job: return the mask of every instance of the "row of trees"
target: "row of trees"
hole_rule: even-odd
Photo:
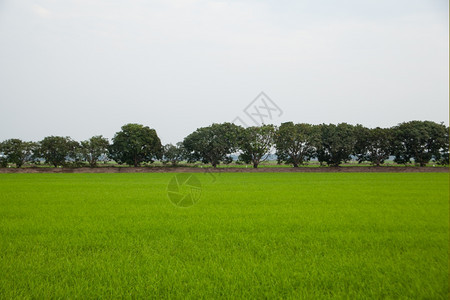
[[[391,155],[395,156],[394,161],[400,164],[408,164],[412,161],[421,166],[425,166],[431,159],[440,164],[449,165],[449,128],[437,123],[428,121],[412,121],[390,128],[378,128],[370,129],[360,125],[354,126],[346,123],[313,125],[309,124],[295,124],[291,122],[284,123],[277,128],[271,125],[243,128],[230,123],[216,124],[198,130],[186,137],[180,146],[180,151],[187,153],[186,159],[194,161],[200,160],[205,163],[210,163],[215,167],[221,161],[226,163],[230,161],[230,153],[239,152],[239,159],[247,163],[252,163],[255,168],[275,149],[278,162],[290,164],[297,167],[315,158],[323,165],[338,166],[342,163],[350,160],[352,155],[360,162],[366,161],[378,166],[384,163]]]
[[[92,137],[88,140],[80,142],[75,141],[69,137],[55,136],[45,137],[41,142],[25,142],[18,139],[11,139],[0,143],[0,166],[4,167],[9,163],[14,163],[16,167],[20,167],[27,162],[39,162],[43,161],[56,167],[61,166],[80,166],[87,163],[92,167],[96,167],[99,160],[113,160],[120,164],[129,164],[137,167],[143,162],[153,162],[153,159],[162,159],[163,149],[160,140],[155,130],[139,124],[127,124],[122,127],[122,130],[116,133],[111,143],[101,135]]]
[[[79,143],[68,137],[49,136],[37,143],[11,139],[0,143],[0,165],[5,166],[10,162],[20,167],[27,162],[38,162],[43,160],[52,166],[79,165],[87,163],[92,167],[96,166],[99,159],[113,160],[120,164],[126,164],[135,166],[160,160],[166,164],[177,165],[180,161],[195,162],[200,161],[216,167],[221,163],[229,163],[233,161],[233,155],[237,155],[240,162],[251,164],[256,168],[274,152],[279,163],[292,164],[295,168],[315,158],[323,165],[338,166],[354,157],[360,162],[369,162],[374,165],[379,166],[391,156],[395,156],[394,161],[400,164],[414,163],[423,167],[431,160],[438,164],[449,165],[449,127],[430,121],[411,121],[389,128],[367,128],[361,125],[354,126],[346,123],[313,125],[302,123],[285,122],[278,127],[271,125],[244,128],[231,123],[214,124],[198,129],[189,135],[181,142],[174,145],[170,144],[163,146],[155,130],[139,124],[128,124],[123,126],[110,142],[102,136],[95,136],[88,140]]]

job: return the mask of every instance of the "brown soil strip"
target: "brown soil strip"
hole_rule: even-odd
[[[187,173],[236,173],[240,172],[245,173],[261,173],[268,172],[287,173],[291,172],[310,173],[349,173],[368,172],[407,173],[427,172],[440,173],[448,173],[450,168],[444,167],[391,167],[387,166],[383,167],[366,167],[350,166],[348,167],[304,167],[294,168],[278,167],[246,168],[220,168],[216,169],[210,168],[169,167],[107,167],[89,168],[85,167],[79,168],[41,168],[37,167],[33,168],[0,168],[0,173],[176,173],[180,172]]]

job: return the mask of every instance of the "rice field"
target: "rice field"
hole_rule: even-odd
[[[0,174],[0,298],[172,298],[176,299],[221,298],[328,298],[413,298],[448,299],[449,191],[449,173],[223,173],[213,179],[211,174],[131,173],[127,174]]]

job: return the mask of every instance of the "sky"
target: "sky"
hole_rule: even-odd
[[[389,127],[409,120],[428,120],[449,123],[449,31],[448,0],[352,0],[348,1],[256,0],[231,1],[173,0],[150,1],[118,0],[103,1],[95,0],[0,0],[0,139],[17,138],[36,141],[51,135],[69,136],[79,141],[100,134],[111,139],[124,123],[139,123],[155,129],[164,144],[178,142],[196,129],[213,123],[230,122],[250,126],[260,122],[277,124],[289,121],[312,124],[345,122],[373,127]]]

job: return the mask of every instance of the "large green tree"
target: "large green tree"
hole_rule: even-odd
[[[372,129],[357,125],[354,131],[355,133],[356,141],[354,149],[354,153],[357,157],[359,163],[367,161],[374,165],[379,166],[384,163],[384,161],[388,159],[392,151],[392,145],[393,139],[392,130],[388,128],[383,128],[377,127]]]
[[[353,152],[356,141],[356,138],[354,132],[354,126],[346,123],[341,123],[337,125],[331,124],[322,124],[317,126],[320,132],[320,138],[317,144],[317,157],[320,163],[326,163],[330,166],[337,167],[342,163],[350,160],[350,156]]]
[[[184,147],[187,151],[188,159],[190,162],[197,161],[201,161],[204,163],[210,163],[215,168],[222,162],[230,162],[231,160],[230,155],[238,150],[238,138],[242,131],[242,127],[231,123],[227,123],[217,124],[215,123],[210,126],[199,128],[197,130],[186,137],[183,142]]]
[[[257,168],[261,161],[263,161],[267,159],[274,144],[275,135],[276,131],[274,125],[264,125],[257,127],[249,127],[242,130],[238,140],[238,144],[239,148],[242,152],[238,158],[246,163],[252,163],[254,168]]]
[[[0,152],[2,152],[4,156],[7,163],[11,163],[15,164],[18,169],[25,163],[32,160],[33,153],[36,151],[37,145],[36,143],[23,141],[19,139],[10,139],[3,142],[0,147]]]
[[[446,149],[448,144],[447,137],[448,136],[447,129],[443,124],[439,124],[431,121],[411,121],[400,124],[394,128],[395,141],[394,142],[394,153],[395,157],[394,161],[400,164],[405,164],[410,163],[412,158],[417,165],[424,166],[434,157],[441,158],[443,154],[443,149]]]
[[[315,127],[309,124],[302,123],[300,124],[295,124],[292,122],[287,122],[282,124],[278,129],[275,140],[276,148],[276,153],[279,163],[284,162],[288,164],[292,164],[295,168],[303,164],[311,159],[314,155],[315,151],[315,147],[318,137],[317,131]]]
[[[124,163],[136,167],[144,162],[148,162],[152,163],[155,159],[160,159],[162,155],[162,147],[161,142],[155,130],[139,124],[127,124],[122,126],[120,131],[116,133],[109,148],[109,153],[111,158],[120,164]]]
[[[108,154],[109,141],[101,135],[91,137],[89,140],[81,142],[80,152],[84,160],[88,162],[91,167],[96,167],[98,161],[100,157]]]
[[[79,152],[79,143],[73,140],[69,137],[55,136],[50,136],[44,138],[39,144],[38,151],[36,151],[35,156],[45,159],[46,163],[52,164],[54,167],[63,166],[69,161],[77,160]]]

